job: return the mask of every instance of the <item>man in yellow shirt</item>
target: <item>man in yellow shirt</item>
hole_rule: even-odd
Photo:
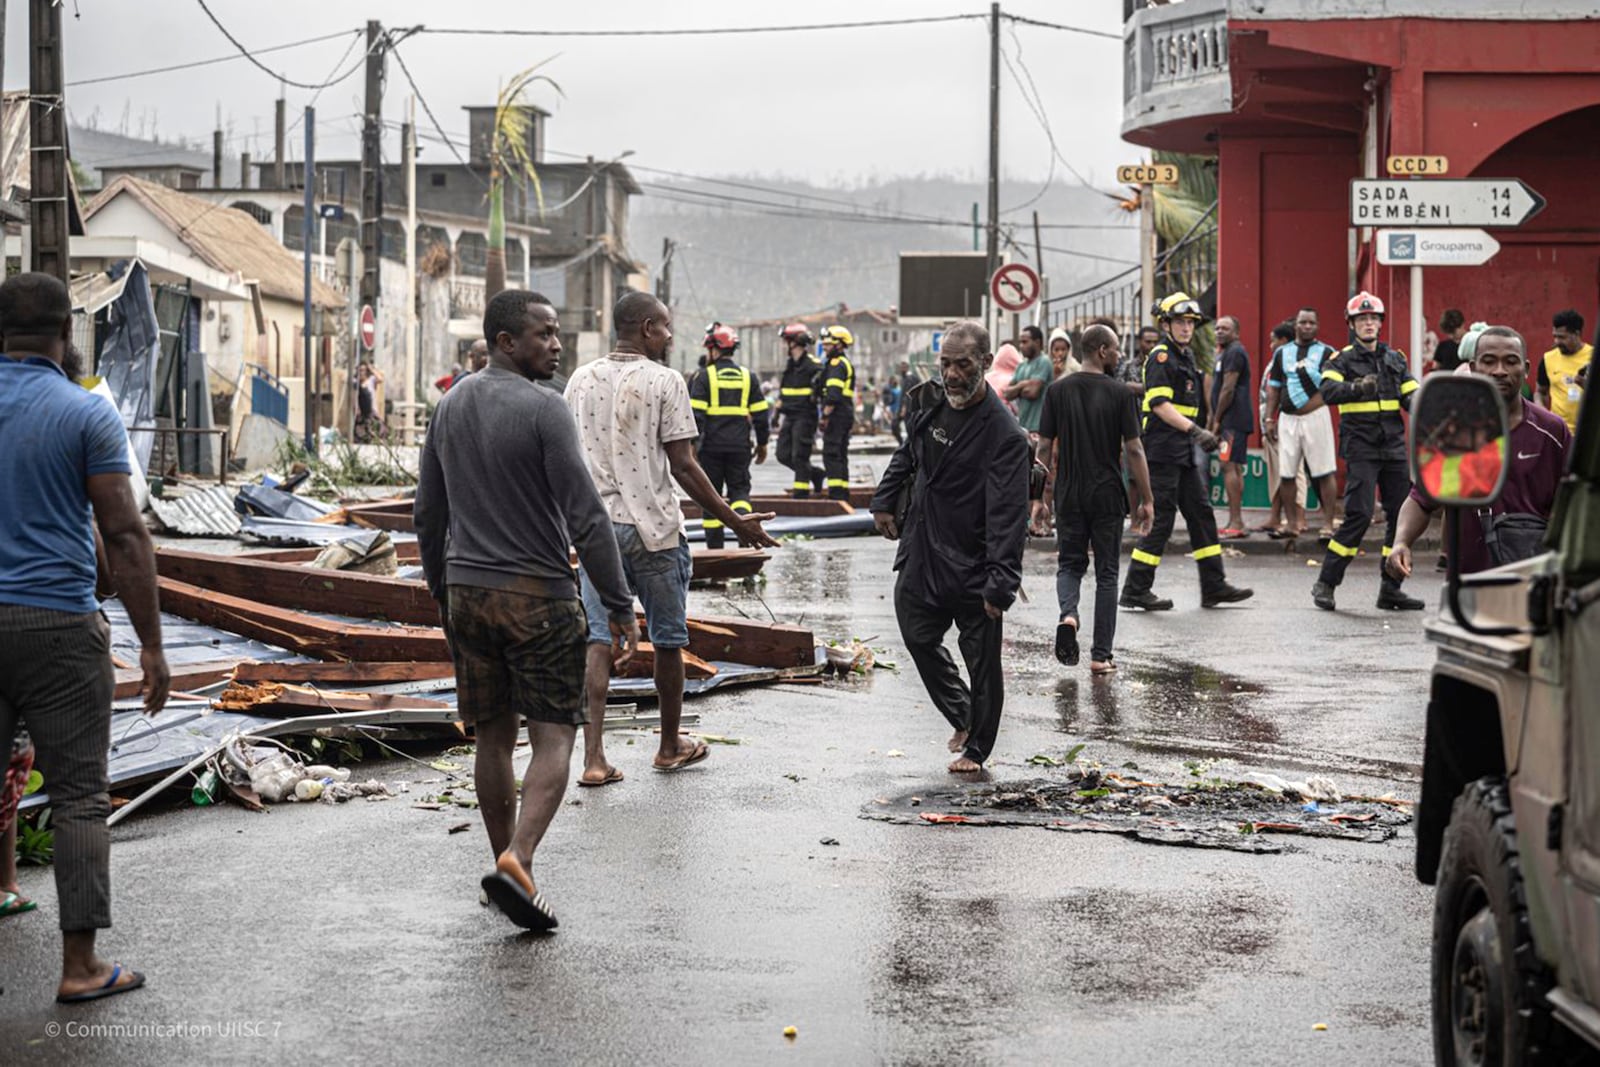
[[[1559,311],[1553,318],[1553,337],[1556,347],[1546,352],[1537,372],[1537,399],[1539,404],[1563,419],[1571,431],[1575,432],[1584,382],[1579,372],[1585,372],[1593,356],[1593,347],[1582,340],[1584,320],[1576,310]]]

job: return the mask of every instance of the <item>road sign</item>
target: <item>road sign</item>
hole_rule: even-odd
[[[1432,175],[1442,175],[1448,172],[1448,158],[1443,156],[1413,156],[1394,155],[1387,157],[1386,172],[1392,176],[1402,177]]]
[[[371,305],[362,305],[359,321],[359,332],[362,345],[366,351],[371,351],[375,348],[376,334],[375,314]]]
[[[1500,249],[1500,243],[1483,229],[1382,229],[1377,232],[1379,264],[1395,266],[1479,266],[1488,262]]]
[[[334,203],[323,203],[318,206],[318,213],[319,217],[329,220],[342,220],[345,216],[345,210],[343,205]]]
[[[931,345],[931,351],[933,355],[939,355],[942,347],[943,330],[932,332]]]
[[[1179,168],[1174,164],[1134,164],[1118,166],[1116,174],[1118,183],[1132,185],[1176,185],[1179,181]]]
[[[1021,263],[1011,263],[1000,267],[991,279],[990,294],[998,307],[1008,312],[1019,313],[1031,307],[1039,298],[1041,286],[1038,274],[1028,265]]]
[[[1354,179],[1350,188],[1350,224],[1356,226],[1403,226],[1413,228],[1488,227],[1517,227],[1546,207],[1546,200],[1519,179],[1446,179],[1434,181],[1415,181],[1376,179]]]

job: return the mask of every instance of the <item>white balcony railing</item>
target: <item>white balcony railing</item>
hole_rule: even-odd
[[[1125,28],[1124,132],[1185,118],[1227,112],[1232,105],[1228,58],[1228,21],[1227,0],[1186,0],[1132,11]]]

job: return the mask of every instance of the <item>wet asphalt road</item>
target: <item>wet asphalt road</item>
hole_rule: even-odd
[[[870,637],[905,669],[855,681],[728,691],[692,702],[704,731],[741,739],[678,777],[651,773],[649,736],[614,735],[609,749],[628,780],[607,790],[572,790],[536,860],[536,875],[563,922],[555,937],[524,936],[477,903],[477,880],[491,858],[475,812],[415,810],[415,795],[440,787],[438,771],[401,761],[368,764],[364,774],[413,783],[409,799],[271,810],[169,808],[125,822],[112,833],[117,927],[101,937],[104,951],[149,974],[147,990],[72,1010],[51,1003],[58,952],[53,884],[47,870],[22,874],[41,912],[0,923],[0,1063],[283,1062],[307,1057],[418,1062],[1088,1062],[1288,1064],[1420,1064],[1430,1062],[1427,1022],[1429,893],[1410,876],[1410,832],[1386,844],[1301,840],[1283,855],[1250,855],[1028,829],[892,825],[857,817],[872,799],[945,782],[947,727],[928,703],[894,631],[889,544],[860,539],[793,544],[774,555],[762,597],[781,619],[803,618],[820,637]],[[1026,759],[1086,742],[1085,757],[1178,781],[1186,759],[1215,759],[1214,774],[1254,769],[1330,774],[1345,790],[1415,796],[1429,653],[1417,618],[1376,612],[1376,562],[1356,563],[1335,616],[1309,606],[1310,567],[1294,556],[1229,559],[1230,575],[1258,592],[1248,608],[1201,612],[1192,564],[1166,565],[1156,587],[1179,603],[1167,616],[1121,615],[1117,676],[1095,682],[1052,661],[1054,552],[1027,554],[1027,603],[1007,617],[1008,707],[990,774],[998,781],[1049,775]],[[693,611],[765,613],[755,594],[695,592]],[[1413,589],[1432,603],[1439,584],[1429,573]],[[85,1024],[147,1029],[82,1036]]]

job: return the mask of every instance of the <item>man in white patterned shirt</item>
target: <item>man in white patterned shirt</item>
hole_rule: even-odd
[[[630,292],[620,299],[612,312],[617,348],[607,356],[578,368],[564,394],[577,423],[587,468],[612,520],[629,585],[642,604],[654,657],[654,676],[661,716],[661,744],[652,766],[672,772],[707,758],[705,744],[679,736],[684,676],[682,650],[689,644],[685,610],[692,564],[674,481],[711,517],[720,519],[744,546],[775,547],[777,543],[761,527],[771,514],[736,514],[715,490],[694,456],[693,442],[697,432],[685,380],[664,364],[672,339],[670,311],[649,293]],[[581,786],[600,786],[623,780],[621,772],[606,761],[603,746],[603,717],[611,667],[611,638],[604,605],[584,574],[581,589],[591,619],[586,684],[590,717],[585,728],[585,767],[579,780]]]

